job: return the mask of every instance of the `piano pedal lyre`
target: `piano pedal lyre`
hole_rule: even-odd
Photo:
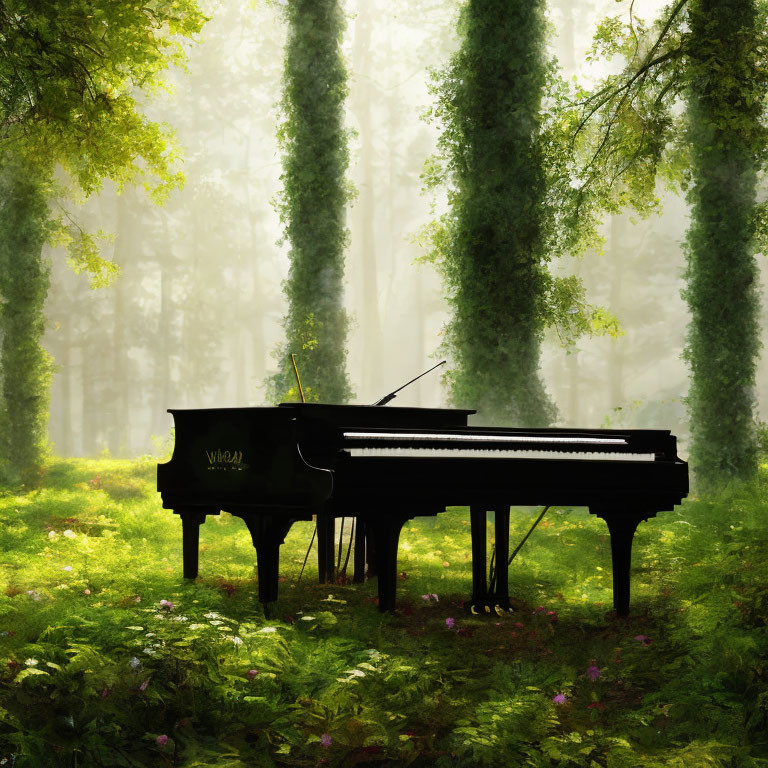
[[[490,613],[490,607],[487,605],[485,605],[484,608],[486,613]]]

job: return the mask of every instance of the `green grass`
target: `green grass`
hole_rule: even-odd
[[[768,466],[758,482],[710,500],[692,500],[641,525],[635,538],[631,618],[612,618],[609,541],[605,524],[581,509],[552,509],[510,568],[510,586],[517,611],[508,617],[470,617],[460,607],[470,590],[469,525],[465,508],[406,523],[401,540],[397,615],[378,614],[375,579],[363,585],[318,585],[314,552],[300,583],[296,580],[311,533],[310,523],[295,524],[282,548],[280,597],[274,618],[265,619],[257,599],[254,552],[243,521],[222,513],[201,527],[200,579],[189,585],[181,579],[181,526],[154,491],[154,462],[103,460],[53,461],[39,490],[0,496],[0,765],[18,768],[72,766],[439,766],[710,767],[768,766]],[[521,509],[513,515],[512,542],[522,537],[536,512]]]

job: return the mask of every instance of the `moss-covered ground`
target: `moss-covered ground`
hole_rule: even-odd
[[[39,490],[0,495],[0,765],[16,768],[74,766],[406,766],[742,767],[768,765],[768,466],[757,482],[710,499],[694,499],[641,525],[634,540],[632,617],[619,620],[612,615],[609,541],[605,524],[582,509],[551,509],[509,570],[516,612],[502,617],[467,617],[462,605],[471,587],[468,511],[457,507],[433,519],[415,519],[405,526],[400,545],[398,613],[382,616],[375,605],[376,583],[319,585],[314,551],[301,581],[296,582],[312,531],[310,523],[295,524],[282,548],[280,598],[273,617],[266,620],[257,599],[254,550],[242,521],[226,514],[211,518],[201,529],[200,578],[193,584],[181,579],[181,525],[156,495],[154,461],[52,460]],[[511,541],[522,538],[537,510],[524,508],[513,513]]]

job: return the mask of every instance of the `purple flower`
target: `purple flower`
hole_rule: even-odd
[[[428,594],[424,594],[421,596],[424,601],[429,601],[431,596]]]
[[[321,736],[321,742],[322,746],[327,747],[329,747],[332,743],[332,739],[329,733],[323,733]]]
[[[438,594],[432,593],[431,592],[430,597],[436,601],[434,602],[439,602]]]
[[[644,646],[647,646],[651,644],[651,639],[644,635],[639,635],[634,637],[634,639],[639,642]]]
[[[565,704],[566,702],[566,698],[564,694],[559,694],[555,696],[554,696],[552,700],[555,704],[560,705]]]
[[[145,680],[139,685],[138,690],[140,691],[144,691],[148,687],[149,679]]]
[[[455,621],[454,618],[448,617],[445,621],[446,625],[449,629],[453,629],[455,625]]]
[[[159,602],[160,607],[167,611],[172,611],[175,607],[173,603],[167,600],[164,599]]]
[[[247,671],[246,676],[249,680],[251,680],[260,673],[255,669],[251,669]]]
[[[600,677],[601,673],[597,666],[590,666],[586,671],[586,676],[592,681],[596,680]]]
[[[168,736],[163,734],[156,737],[156,743],[161,747],[165,746],[168,741]]]

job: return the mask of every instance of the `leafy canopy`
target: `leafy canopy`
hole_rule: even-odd
[[[0,2],[0,42],[4,55],[0,59],[0,151],[3,155],[16,154],[40,169],[41,177],[50,182],[56,165],[61,167],[85,197],[97,191],[105,178],[115,181],[119,188],[143,179],[146,189],[159,202],[184,179],[177,167],[178,153],[170,128],[153,122],[140,111],[139,90],[150,91],[164,86],[162,74],[170,65],[183,65],[185,57],[184,41],[199,33],[206,19],[195,0],[152,0],[137,5],[119,0],[52,0],[42,3],[31,0],[5,0]],[[103,283],[116,273],[116,267],[99,256],[95,235],[82,231],[64,210],[52,215],[52,241],[68,246],[75,270],[91,272],[96,283]],[[63,193],[62,186],[50,188],[51,197]]]

